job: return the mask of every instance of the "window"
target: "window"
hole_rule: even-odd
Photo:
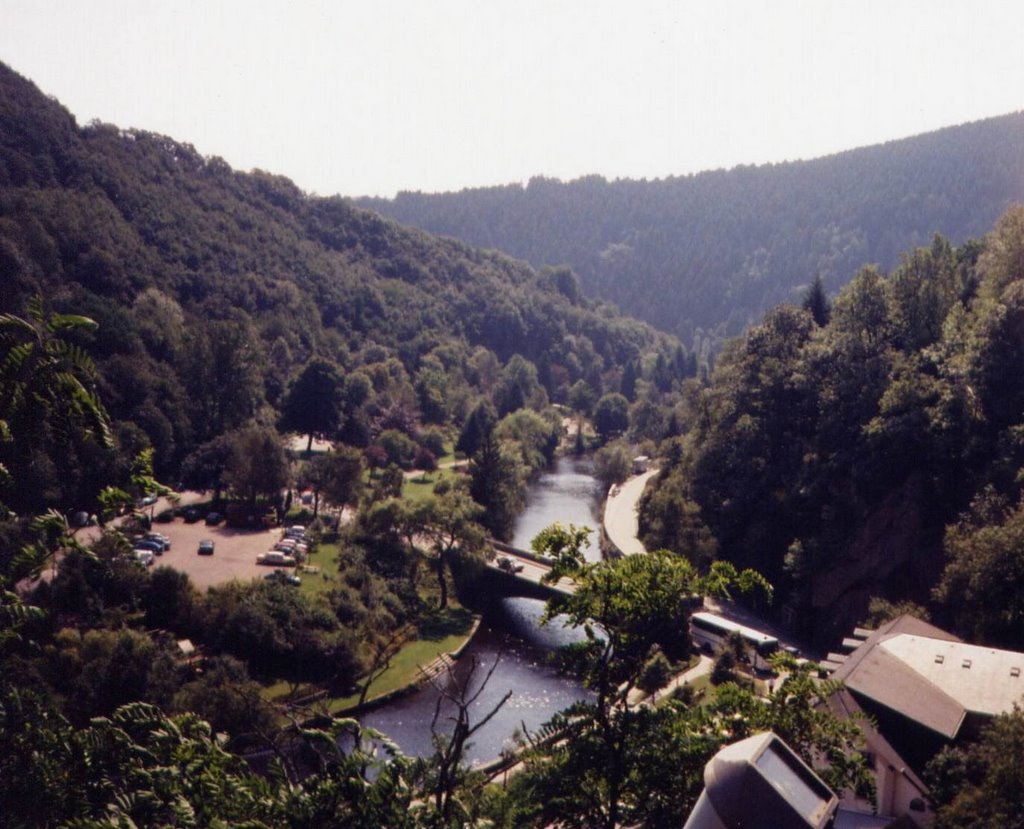
[[[1011,667],[1010,672],[1011,677],[1019,677],[1022,670],[1018,667]]]
[[[937,656],[936,654],[934,661],[938,664],[942,664],[944,661],[944,655],[938,654]]]
[[[963,659],[962,663],[962,667],[966,669],[967,669],[971,668],[972,660],[968,659]]]

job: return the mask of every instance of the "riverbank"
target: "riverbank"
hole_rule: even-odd
[[[392,659],[389,668],[371,683],[370,691],[364,704],[359,706],[359,692],[345,697],[328,700],[328,710],[333,714],[346,714],[353,715],[372,710],[417,690],[432,679],[443,673],[459,659],[479,629],[481,622],[481,616],[472,614],[470,627],[465,632],[448,634],[442,639],[420,638],[403,646]]]

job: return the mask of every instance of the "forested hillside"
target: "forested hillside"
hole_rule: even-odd
[[[275,423],[299,374],[314,358],[326,360],[340,379],[343,415],[336,423],[303,428],[362,447],[390,428],[418,441],[425,427],[459,429],[471,408],[485,398],[502,416],[528,403],[536,408],[565,398],[568,388],[582,379],[594,394],[618,390],[622,366],[647,354],[675,355],[678,345],[647,326],[583,299],[575,275],[565,269],[536,272],[523,262],[399,226],[336,198],[313,198],[301,192],[287,179],[259,171],[245,175],[168,137],[95,123],[80,128],[65,109],[8,68],[0,66],[0,310],[25,316],[29,297],[41,296],[45,307],[34,336],[41,337],[46,314],[71,313],[90,318],[97,326],[64,326],[60,333],[88,352],[99,367],[95,390],[111,415],[118,456],[102,460],[125,468],[141,447],[153,447],[157,475],[177,477],[184,461],[223,435],[252,421]],[[0,459],[22,485],[1,499],[17,509],[91,503],[97,489],[88,471],[101,462],[97,452],[62,440],[60,428],[28,417],[12,441],[0,442]],[[303,421],[301,410],[281,425]]]
[[[840,293],[832,308],[808,300],[804,308],[781,305],[724,350],[707,388],[692,390],[693,431],[668,449],[669,461],[642,505],[641,525],[648,544],[701,556],[718,555],[764,572],[777,585],[781,609],[824,643],[833,643],[866,614],[870,597],[924,603],[969,640],[1018,649],[1024,648],[1020,624],[1024,549],[1024,442],[1024,206],[1008,209],[989,237],[954,248],[942,238],[905,256],[890,276],[866,267]]]
[[[607,180],[595,175],[568,183],[537,177],[526,186],[512,185],[441,194],[400,193],[395,200],[363,199],[356,202],[410,224],[524,258],[535,264],[567,263],[579,274],[586,293],[614,302],[625,311],[677,335],[698,352],[709,337],[715,347],[723,335],[735,335],[777,302],[795,301],[817,275],[832,294],[865,262],[887,270],[896,265],[902,252],[927,243],[936,232],[956,243],[984,234],[1012,201],[1024,199],[1024,114],[1017,113],[811,161],[736,168],[653,181]]]

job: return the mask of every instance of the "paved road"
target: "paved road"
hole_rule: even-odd
[[[520,556],[507,551],[498,550],[495,559],[487,564],[492,567],[501,570],[497,563],[500,558],[508,558],[523,567],[516,573],[516,577],[530,581],[536,584],[540,584],[543,577],[550,573],[550,566],[533,560],[524,556]],[[569,579],[561,578],[553,587],[563,592],[570,593],[575,591],[575,584]]]
[[[647,483],[659,470],[654,469],[630,479],[613,491],[606,500],[603,520],[605,531],[611,543],[625,555],[645,553],[645,548],[638,538],[638,520],[637,509],[639,500]]]

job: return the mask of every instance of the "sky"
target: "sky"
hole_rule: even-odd
[[[402,190],[432,192],[526,181],[533,177],[657,178],[749,164],[805,159],[1024,109],[1024,4],[1016,0],[760,0],[672,0],[358,0],[243,0],[0,0],[0,59],[66,105],[82,126],[94,119],[171,136],[242,170],[257,168],[287,176],[310,193],[391,196]]]

